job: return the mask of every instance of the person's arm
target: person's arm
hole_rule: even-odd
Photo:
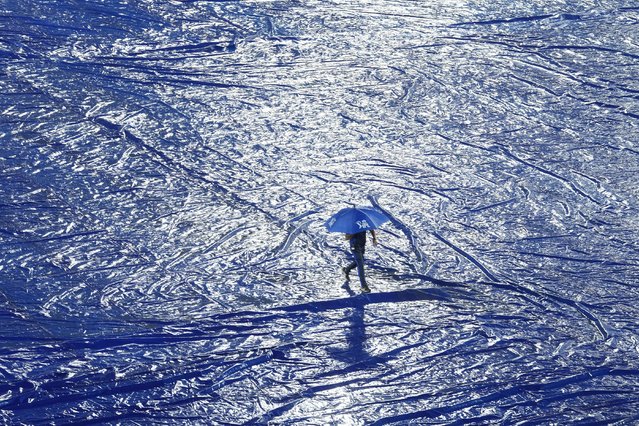
[[[377,240],[376,235],[374,230],[371,230],[372,240],[374,246],[377,246]]]

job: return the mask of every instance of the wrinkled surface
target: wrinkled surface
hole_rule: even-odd
[[[0,0],[0,423],[91,422],[233,424],[406,424],[639,422],[639,241],[639,136],[639,7],[632,1],[433,0],[161,1]],[[349,205],[375,205],[393,217],[380,233],[380,246],[367,248],[370,296],[344,283],[338,268],[347,262],[346,244],[339,235],[326,233],[322,224],[332,212]]]

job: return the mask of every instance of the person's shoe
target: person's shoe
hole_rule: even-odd
[[[342,271],[345,277],[346,282],[350,282],[350,280],[349,271],[345,268],[347,267],[342,267]]]
[[[369,287],[367,286],[362,286],[361,289],[362,293],[370,293],[371,291]]]

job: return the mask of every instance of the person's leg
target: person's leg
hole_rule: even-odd
[[[343,268],[344,272],[348,274],[353,269],[357,267],[357,265],[356,261],[352,261],[349,265]]]
[[[368,288],[365,277],[364,266],[364,253],[360,252],[353,252],[354,255],[360,282],[362,289],[368,289]]]
[[[358,264],[354,261],[347,266],[342,268],[343,274],[344,272],[345,280],[348,282],[350,282],[350,277],[349,275],[351,270],[355,268],[357,265]]]

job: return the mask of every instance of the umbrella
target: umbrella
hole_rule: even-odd
[[[325,225],[329,232],[339,232],[349,234],[353,234],[369,230],[376,229],[384,223],[390,220],[386,215],[377,209],[365,207],[359,208],[344,208],[329,218]]]

